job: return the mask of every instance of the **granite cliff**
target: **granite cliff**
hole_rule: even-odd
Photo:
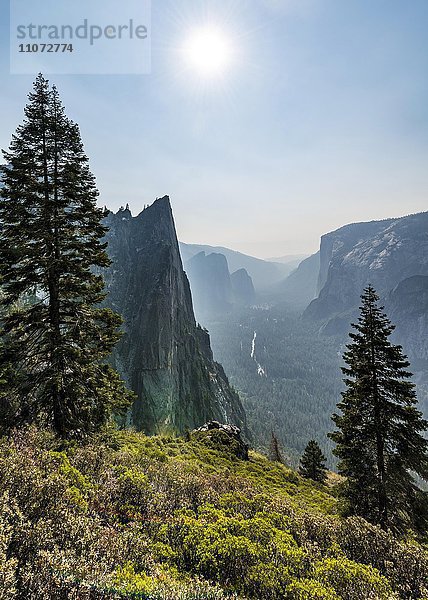
[[[252,304],[256,301],[256,295],[254,285],[252,279],[244,267],[230,274],[230,276],[233,294],[234,302],[240,305],[248,306]]]
[[[256,295],[252,279],[244,267],[230,274],[227,257],[220,253],[214,253],[206,254],[205,251],[201,251],[188,260],[184,266],[190,283],[195,313],[199,322],[204,323],[232,311],[235,306],[249,306],[255,302]]]
[[[180,249],[183,261],[185,264],[193,257],[201,252],[209,255],[213,253],[222,254],[226,258],[229,270],[231,273],[244,268],[251,278],[256,291],[257,292],[269,289],[280,282],[293,270],[296,265],[292,262],[287,264],[280,262],[274,262],[250,256],[234,250],[220,246],[215,246],[196,244],[189,244],[180,242]]]
[[[197,427],[213,419],[237,425],[246,432],[245,414],[238,396],[230,387],[223,369],[213,358],[208,332],[196,325],[189,283],[183,270],[169,197],[160,198],[134,218],[128,209],[121,209],[117,214],[109,213],[104,221],[109,229],[106,239],[112,264],[105,274],[108,304],[124,317],[124,334],[113,355],[114,365],[137,395],[129,419],[131,424],[147,433],[172,430],[180,432]]]
[[[232,287],[228,265],[226,257],[222,254],[218,253],[211,253],[207,255],[203,250],[190,259],[185,264],[185,270],[190,282],[192,295],[196,316],[199,321],[203,322],[211,316],[228,312],[232,309],[233,303],[233,296]]]
[[[428,212],[395,219],[348,225],[322,237],[320,249],[320,267],[318,283],[319,296],[310,305],[306,311],[306,316],[318,319],[328,319],[339,313],[346,312],[357,307],[362,289],[370,283],[374,286],[380,296],[384,297],[406,278],[418,275],[428,275]]]
[[[394,336],[406,350],[412,363],[412,368],[417,374],[419,380],[428,384],[428,276],[414,276],[402,280],[384,299],[386,311],[393,323],[398,324]]]
[[[348,225],[322,237],[320,251],[320,267],[318,281],[318,297],[310,303],[304,314],[306,318],[323,323],[323,329],[325,333],[342,335],[348,331],[350,323],[357,317],[360,295],[364,287],[371,283],[379,294],[389,316],[396,325],[395,339],[402,345],[417,369],[427,365],[428,354],[426,340],[428,336],[427,304],[428,284],[428,212],[400,218]]]

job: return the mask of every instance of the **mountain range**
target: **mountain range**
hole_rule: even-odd
[[[180,242],[180,250],[185,265],[192,257],[204,251],[206,255],[215,254],[222,254],[226,259],[231,273],[241,269],[245,269],[252,279],[256,291],[260,291],[270,287],[284,279],[296,267],[296,262],[293,256],[287,264],[280,261],[276,262],[265,260],[244,254],[240,252],[219,246],[215,246],[195,244],[189,244]]]
[[[278,410],[287,412],[287,398],[279,398],[280,389],[288,389],[295,404],[300,396],[287,373],[296,368],[292,362],[294,321],[283,320],[280,306],[284,305],[303,314],[304,323],[313,323],[322,336],[337,336],[338,350],[357,315],[361,291],[369,282],[377,289],[390,317],[397,326],[394,338],[402,344],[411,361],[419,382],[427,382],[428,360],[428,212],[396,219],[347,225],[322,237],[319,252],[305,259],[285,278],[284,273],[291,266],[271,263],[220,247],[178,244],[169,197],[157,200],[135,218],[127,208],[107,215],[105,222],[109,230],[106,237],[112,264],[105,274],[109,305],[124,317],[124,335],[113,354],[113,363],[138,396],[128,419],[129,423],[148,433],[197,427],[212,419],[238,425],[248,434],[245,410],[238,395],[231,386],[222,366],[214,360],[209,335],[195,320],[195,308],[198,321],[214,327],[217,351],[240,389],[246,380],[262,396],[270,385]],[[255,336],[257,329],[257,347],[263,350],[263,378],[252,372],[257,366],[251,356],[242,359],[238,357]],[[299,369],[299,380],[314,400],[307,399],[321,412],[324,400],[316,399],[316,386]],[[264,284],[270,291],[270,306],[278,306],[274,313],[254,304]],[[300,330],[302,351],[310,347],[310,326]],[[340,376],[338,369],[330,384],[324,383],[324,395],[337,386]],[[286,419],[293,431],[293,447],[297,446],[298,430],[293,426],[294,418],[290,413]],[[329,356],[328,370],[334,370],[333,346],[327,345]],[[277,418],[263,395],[269,420]],[[278,338],[281,327],[288,343]],[[252,409],[259,422],[263,414]],[[255,407],[262,399],[257,400],[257,392],[252,401]],[[256,431],[260,426],[255,422],[250,424]],[[312,363],[313,374],[320,367]],[[328,429],[328,417],[321,427]],[[261,287],[253,283],[253,276]]]
[[[319,252],[306,259],[284,280],[272,288],[265,301],[208,322],[215,352],[236,387],[243,395],[248,421],[256,440],[266,447],[273,429],[292,460],[298,458],[308,440],[314,438],[322,446],[331,466],[335,464],[326,434],[332,429],[331,415],[335,410],[342,389],[341,358],[353,322],[357,320],[361,292],[370,282],[379,293],[387,315],[396,326],[392,340],[402,345],[410,361],[421,409],[428,418],[428,212],[395,219],[347,225],[322,237]]]

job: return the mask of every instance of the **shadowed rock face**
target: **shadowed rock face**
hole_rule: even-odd
[[[222,254],[218,253],[207,254],[203,251],[194,256],[185,263],[185,270],[190,282],[195,313],[199,322],[203,323],[217,317],[231,312],[235,306],[248,306],[254,303],[256,295],[252,279],[244,268],[238,270],[230,274],[227,258]]]
[[[234,299],[237,304],[248,306],[255,302],[256,296],[253,282],[247,271],[242,268],[231,274],[231,282]]]
[[[280,262],[273,262],[249,256],[225,247],[194,244],[187,244],[180,241],[180,248],[182,257],[185,264],[193,257],[204,251],[206,255],[215,254],[222,254],[227,260],[229,271],[233,272],[243,268],[247,271],[253,282],[255,288],[257,292],[267,289],[283,280],[294,268],[293,264],[287,264]]]
[[[207,255],[202,251],[193,257],[185,263],[185,269],[190,281],[194,305],[197,318],[203,322],[208,316],[226,313],[232,309],[233,301],[231,280],[227,261],[224,255],[217,253],[212,253]]]
[[[109,306],[124,317],[124,334],[115,351],[113,358],[114,365],[137,395],[130,417],[131,424],[148,433],[170,430],[181,432],[199,426],[212,419],[235,424],[246,430],[245,415],[238,396],[230,387],[222,367],[213,360],[208,333],[196,325],[188,280],[183,270],[169,198],[164,196],[134,218],[128,210],[122,210],[115,214],[111,213],[106,217],[108,249],[112,264],[105,274]]]

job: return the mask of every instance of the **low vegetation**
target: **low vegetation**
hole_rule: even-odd
[[[104,431],[83,444],[65,442],[51,433],[31,428],[15,432],[0,442],[0,599],[36,598],[42,599],[122,599],[126,598],[176,600],[263,599],[355,599],[428,598],[428,553],[417,540],[401,541],[358,517],[342,519],[334,488],[306,480],[282,464],[250,451],[249,461],[239,459],[225,432],[199,432],[185,438],[149,437],[132,432]]]

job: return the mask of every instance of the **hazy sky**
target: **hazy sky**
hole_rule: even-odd
[[[100,203],[114,209],[128,202],[134,215],[158,196],[170,194],[181,241],[222,245],[263,257],[316,251],[320,235],[349,222],[376,219],[428,210],[428,0],[153,0],[152,33],[152,74],[137,76],[50,76],[59,89],[69,115],[78,122],[101,194]],[[232,62],[220,81],[205,81],[195,72],[184,72],[179,50],[190,32],[211,23],[221,30],[233,46]],[[9,74],[9,2],[0,0],[0,146],[5,148],[22,117],[22,111],[33,77]]]

